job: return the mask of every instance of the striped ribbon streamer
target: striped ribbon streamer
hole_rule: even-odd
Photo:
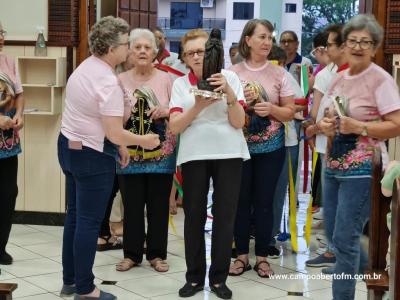
[[[292,161],[290,152],[288,153],[289,181],[289,212],[290,216],[289,217],[289,225],[291,238],[291,242],[293,251],[297,253],[298,252],[297,233],[297,205],[294,180],[292,169]]]
[[[312,216],[312,206],[313,200],[312,191],[310,194],[309,204],[308,204],[306,221],[305,228],[305,238],[307,246],[308,247],[309,247],[310,241],[311,232]],[[312,175],[311,182],[313,183],[314,181],[316,165],[318,157],[318,153],[315,151],[313,151],[312,158]]]

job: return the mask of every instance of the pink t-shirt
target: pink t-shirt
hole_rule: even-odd
[[[0,71],[6,73],[14,83],[15,87],[16,94],[19,94],[23,92],[23,87],[22,89],[21,81],[19,76],[18,71],[16,68],[15,61],[13,58],[9,57],[3,53],[0,52]]]
[[[132,71],[127,71],[120,74],[118,76],[124,90],[125,101],[129,100],[129,101],[133,107],[136,103],[136,99],[133,95],[133,93],[137,88],[145,86],[151,88],[157,97],[161,105],[165,107],[169,107],[169,100],[171,96],[172,80],[168,73],[161,71],[157,69],[154,69],[155,74],[149,80],[145,81],[135,80],[132,75]]]
[[[392,77],[380,67],[372,62],[369,67],[361,73],[353,76],[349,75],[349,69],[345,70],[332,84],[328,91],[328,96],[332,97],[343,96],[347,98],[349,103],[348,110],[348,115],[353,118],[362,121],[370,121],[375,120],[386,114],[394,111],[400,109],[400,100],[398,88]]]
[[[355,119],[366,122],[380,121],[384,115],[400,109],[400,98],[398,88],[393,78],[385,71],[380,67],[373,63],[369,67],[361,73],[353,76],[349,75],[349,69],[346,70],[333,82],[328,91],[327,96],[333,98],[338,96],[346,98],[348,102],[348,108],[346,114]],[[373,138],[360,136],[356,138],[355,146],[340,152],[336,149],[343,149],[342,144],[349,144],[349,141],[341,142],[340,136],[336,136],[331,147],[328,151],[326,159],[327,161],[327,175],[354,176],[360,176],[371,175],[372,165],[372,160],[374,153],[374,149],[381,148],[383,166],[387,165],[388,159],[386,146],[384,142]]]
[[[16,155],[21,152],[21,148],[19,134],[17,130],[9,129],[11,130],[3,131],[0,128],[0,159],[11,157]],[[20,78],[15,63],[14,59],[0,52],[0,72],[6,73],[13,83],[14,83],[15,93],[18,94],[22,93],[23,91]],[[15,114],[15,109],[11,110],[11,111],[4,113],[0,110],[0,114],[4,114],[12,118]]]
[[[245,61],[240,63],[232,66],[230,70],[234,71],[239,77],[244,86],[247,82],[255,81],[259,82],[264,88],[267,93],[270,100],[273,104],[279,105],[280,101],[279,102],[280,97],[286,97],[291,96],[294,94],[292,90],[285,74],[284,70],[280,67],[268,62],[264,66],[257,68],[253,68],[249,67]]]
[[[231,66],[230,70],[235,72],[238,76],[243,86],[249,82],[256,81],[262,85],[268,97],[268,101],[276,105],[280,105],[280,98],[294,95],[284,69],[267,61],[266,64],[258,68],[252,68],[244,62]],[[254,114],[246,114],[246,124],[244,131],[250,154],[268,153],[276,150],[284,146],[284,140],[285,136],[283,123],[272,118],[265,118],[259,117]]]
[[[122,117],[124,114],[124,100],[123,91],[118,79],[113,69],[106,63],[95,56],[91,56],[81,63],[69,78],[66,88],[65,108],[62,118],[61,130],[62,134],[70,140],[77,141],[81,141],[83,145],[103,153],[105,134],[102,121],[102,116],[111,116]]]

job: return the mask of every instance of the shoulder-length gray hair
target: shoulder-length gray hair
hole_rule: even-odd
[[[95,55],[102,56],[106,54],[110,48],[116,47],[120,45],[120,41],[121,35],[129,32],[129,26],[127,22],[121,18],[116,18],[112,16],[108,16],[101,19],[95,24],[93,26],[89,35],[89,44],[90,52]]]
[[[346,41],[351,32],[356,31],[360,31],[365,30],[370,33],[372,39],[374,43],[374,47],[375,49],[379,47],[383,41],[384,33],[383,29],[377,21],[373,15],[365,14],[361,14],[351,18],[348,23],[344,27],[342,33],[343,41]]]
[[[137,29],[133,29],[130,33],[129,42],[130,40],[130,47],[140,38],[144,38],[148,40],[152,46],[154,55],[157,55],[158,51],[158,50],[155,37],[153,33],[150,30],[141,28],[135,28]]]
[[[246,39],[247,36],[251,37],[254,33],[254,31],[257,25],[260,24],[267,28],[267,30],[273,33],[274,29],[272,24],[267,20],[263,19],[254,19],[247,22],[244,28],[239,42],[239,46],[238,48],[239,52],[243,59],[246,59],[250,57],[250,49],[247,44]]]

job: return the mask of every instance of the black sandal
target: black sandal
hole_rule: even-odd
[[[256,264],[253,269],[256,271],[258,276],[262,278],[270,278],[270,276],[274,275],[274,272],[270,266],[270,264],[266,261],[261,261],[257,263]],[[262,275],[259,273],[260,268],[258,267],[262,264],[267,264],[269,268],[269,271],[266,272],[272,271],[272,274],[268,274]]]
[[[238,273],[234,273],[230,272],[228,273],[230,277],[231,276],[239,276],[243,274],[245,272],[251,270],[252,267],[251,266],[248,262],[247,265],[243,260],[239,259],[237,259],[232,263],[235,264],[236,262],[240,262],[243,266],[244,267],[240,267],[236,268],[236,270],[238,269],[242,269],[242,271]]]
[[[114,242],[110,242],[110,238],[111,240],[112,236],[104,236],[102,237],[98,237],[106,241],[106,243],[104,244],[97,244],[97,251],[101,252],[103,251],[114,250],[118,250],[123,248],[122,240],[117,237],[114,238],[116,238]]]

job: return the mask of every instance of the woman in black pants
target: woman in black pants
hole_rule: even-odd
[[[6,247],[11,229],[12,221],[12,217],[15,207],[18,191],[17,182],[18,160],[17,154],[21,153],[21,149],[18,132],[23,126],[23,112],[24,106],[23,91],[20,79],[17,73],[14,60],[1,52],[4,44],[4,38],[6,33],[0,22],[0,79],[1,83],[0,110],[0,264],[8,265],[12,263],[13,259],[6,251]]]
[[[272,47],[272,40],[273,26],[269,21],[256,19],[248,22],[243,30],[239,45],[239,53],[244,58],[243,62],[232,66],[231,70],[237,73],[241,81],[246,84],[244,92],[247,101],[251,103],[256,99],[264,98],[253,106],[249,106],[247,110],[248,125],[246,129],[246,138],[251,156],[251,160],[245,162],[243,168],[240,196],[235,223],[235,241],[238,257],[231,266],[230,275],[237,276],[250,269],[248,254],[249,250],[250,226],[251,221],[250,208],[254,207],[255,223],[255,247],[256,263],[254,269],[260,277],[268,277],[272,275],[273,271],[268,263],[267,258],[273,223],[273,200],[276,186],[283,166],[285,154],[284,141],[284,127],[283,122],[293,119],[294,113],[294,106],[293,93],[291,89],[284,70],[268,61],[267,57]]]
[[[189,32],[182,38],[183,56],[185,62],[191,70],[189,74],[174,81],[170,105],[170,127],[175,134],[180,133],[180,140],[177,163],[182,168],[183,186],[185,197],[183,205],[185,216],[184,232],[185,244],[185,255],[187,267],[186,278],[186,283],[179,291],[179,297],[189,297],[202,290],[204,286],[206,267],[204,228],[207,217],[207,199],[210,177],[213,181],[213,218],[211,256],[211,264],[209,272],[209,282],[211,290],[219,297],[225,299],[231,299],[232,291],[225,284],[229,269],[234,221],[239,194],[242,164],[243,160],[250,158],[242,130],[244,123],[244,111],[238,100],[244,99],[243,90],[238,77],[233,72],[222,70],[219,74],[214,74],[208,79],[211,85],[215,87],[214,91],[226,93],[227,100],[218,100],[194,95],[189,91],[197,86],[197,81],[202,78],[203,70],[203,61],[208,34],[202,30],[198,29]]]

